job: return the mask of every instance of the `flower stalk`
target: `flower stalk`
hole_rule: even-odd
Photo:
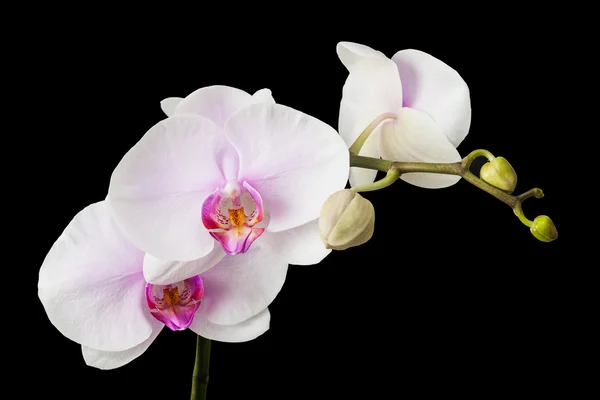
[[[371,191],[381,189],[390,185],[398,179],[402,174],[417,172],[456,175],[480,189],[495,197],[509,206],[524,225],[531,227],[532,222],[525,217],[522,210],[522,202],[529,197],[541,198],[544,196],[543,191],[538,188],[531,189],[518,196],[511,195],[477,177],[469,169],[474,159],[480,156],[493,159],[493,155],[487,150],[478,149],[472,152],[459,162],[452,163],[397,162],[376,158],[360,156],[350,151],[351,166],[356,167],[376,170],[386,172],[386,177],[371,184],[358,186],[353,189],[358,192]]]
[[[359,154],[360,150],[368,138],[375,129],[384,121],[388,119],[396,119],[396,114],[392,113],[384,113],[379,116],[368,125],[361,133],[358,138],[357,138],[349,149],[351,153]]]
[[[209,379],[209,366],[210,360],[211,340],[198,335],[196,343],[196,355],[192,379],[191,400],[206,400],[206,396]]]

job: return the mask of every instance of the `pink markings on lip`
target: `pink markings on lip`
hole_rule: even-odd
[[[202,222],[212,236],[220,243],[226,253],[232,255],[246,252],[254,241],[264,232],[265,228],[255,228],[254,226],[262,221],[264,216],[263,202],[259,193],[245,180],[240,187],[239,182],[231,181],[223,188],[217,188],[204,202],[202,208]]]
[[[155,285],[148,283],[146,285],[146,300],[153,317],[165,324],[170,330],[177,331],[187,329],[192,323],[195,313],[200,305],[204,292],[203,284],[200,276],[195,276],[173,284],[167,285]]]

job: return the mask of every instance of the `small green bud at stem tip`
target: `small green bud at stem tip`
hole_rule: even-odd
[[[530,230],[534,237],[543,242],[552,242],[558,238],[558,233],[556,228],[553,222],[549,217],[544,215],[540,215],[534,219]]]

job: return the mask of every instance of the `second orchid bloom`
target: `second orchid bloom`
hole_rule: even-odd
[[[360,44],[341,41],[337,46],[338,56],[349,72],[343,91],[339,117],[339,131],[349,148],[364,129],[379,118],[381,122],[362,147],[360,155],[372,157],[382,157],[391,161],[448,163],[460,161],[461,157],[456,149],[468,133],[471,120],[470,94],[466,83],[456,71],[438,59],[421,51],[408,49],[399,51],[390,59],[381,52]],[[407,173],[400,177],[407,182],[425,188],[440,188],[449,186],[461,180],[459,176],[419,173]],[[353,187],[374,182],[377,171],[352,167],[349,180]]]
[[[317,264],[330,252],[321,241],[318,220],[322,205],[331,194],[346,187],[349,171],[349,154],[344,142],[334,128],[297,110],[275,103],[268,90],[262,90],[252,95],[232,87],[212,86],[199,89],[184,99],[168,98],[160,104],[168,117],[152,127],[124,157],[114,171],[106,200],[90,205],[77,214],[51,248],[40,269],[38,294],[51,322],[65,336],[80,344],[87,364],[102,369],[116,368],[128,363],[142,354],[165,326],[174,331],[189,329],[208,339],[227,342],[250,341],[266,331],[270,321],[269,306],[283,286],[289,264]]]

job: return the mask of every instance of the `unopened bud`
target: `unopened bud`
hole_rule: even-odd
[[[557,230],[553,222],[549,217],[544,215],[540,215],[534,219],[533,223],[530,230],[534,237],[543,242],[550,242],[556,240],[558,236]]]
[[[322,240],[328,249],[343,250],[366,243],[372,237],[374,230],[374,208],[371,202],[353,190],[345,189],[333,194],[327,199],[322,208],[319,219],[319,228]]]
[[[497,157],[483,165],[480,171],[480,178],[491,185],[496,187],[510,194],[514,191],[517,183],[517,175],[514,169],[506,159],[502,157]]]

